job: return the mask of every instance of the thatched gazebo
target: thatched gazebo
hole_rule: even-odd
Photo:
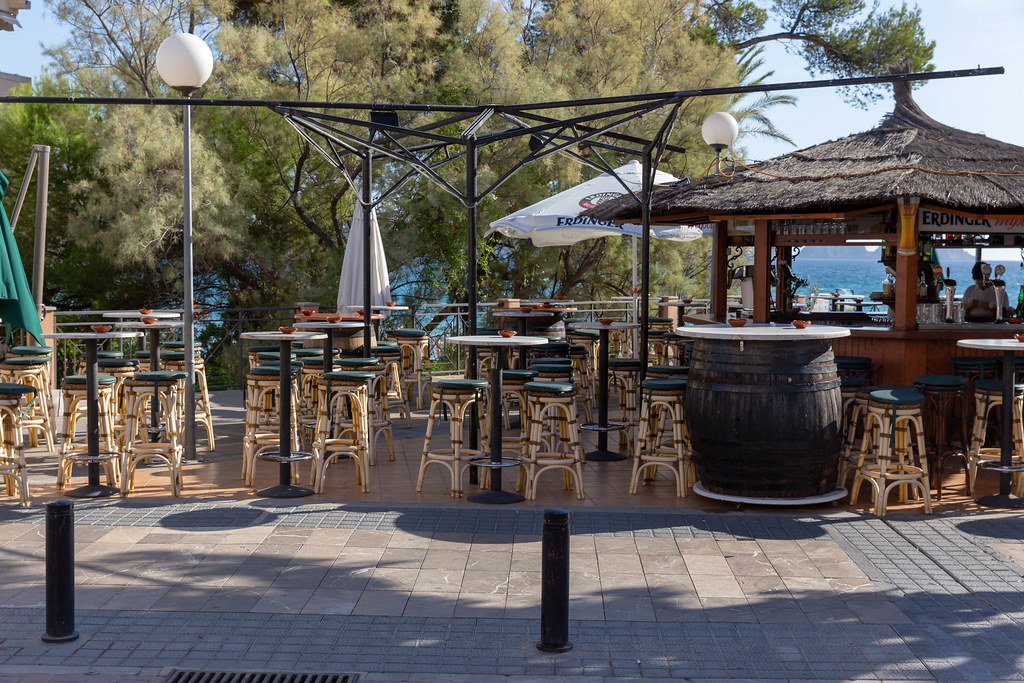
[[[894,311],[892,328],[864,331],[835,346],[837,353],[874,356],[886,381],[902,381],[927,372],[948,372],[948,360],[957,336],[992,334],[992,326],[961,325],[929,330],[917,324],[918,300],[919,240],[927,233],[941,246],[969,246],[982,240],[957,243],[951,233],[991,236],[985,246],[1019,246],[1024,232],[1024,148],[943,125],[926,115],[911,97],[909,82],[894,83],[896,106],[875,129],[821,144],[731,172],[654,190],[650,221],[659,224],[716,224],[712,292],[712,318],[720,321],[726,318],[727,256],[729,246],[754,247],[754,322],[778,320],[783,311],[771,311],[770,282],[771,249],[776,249],[779,264],[790,261],[790,246],[874,244],[885,246],[886,262],[896,270],[897,284],[894,300],[888,301]],[[601,205],[584,214],[604,220],[635,221],[638,215],[635,201],[615,200]],[[823,221],[842,226],[841,234],[821,233],[813,227]],[[918,342],[945,350],[924,352]],[[780,224],[810,226],[794,232]],[[782,282],[778,283],[775,300],[782,302]],[[939,301],[933,287],[928,291],[933,303]]]

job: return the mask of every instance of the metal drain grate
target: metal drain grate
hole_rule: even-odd
[[[359,673],[342,673],[338,674],[279,672],[265,671],[214,671],[192,670],[173,670],[163,683],[356,683],[359,677]]]

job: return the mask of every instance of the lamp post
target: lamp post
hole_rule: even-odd
[[[183,150],[183,289],[183,329],[186,380],[184,401],[185,405],[184,444],[185,459],[195,460],[195,395],[193,269],[191,190],[190,110],[187,103],[183,108],[184,145]],[[188,32],[169,36],[159,46],[156,57],[156,67],[161,77],[169,86],[188,98],[194,90],[202,86],[212,73],[213,59],[210,49],[202,39]]]

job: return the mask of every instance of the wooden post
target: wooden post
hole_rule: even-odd
[[[918,197],[902,198],[898,198],[899,218],[898,234],[899,238],[896,260],[896,279],[894,329],[903,330],[912,330],[917,328],[916,320],[918,285],[917,279],[918,265],[918,238],[917,215],[919,201]]]
[[[771,221],[763,219],[755,220],[754,255],[754,270],[753,289],[754,293],[753,310],[753,323],[769,323],[769,305],[770,237]]]
[[[718,221],[715,226],[713,240],[711,287],[711,309],[712,319],[718,322],[725,322],[727,315],[727,300],[729,276],[728,269],[728,221]]]

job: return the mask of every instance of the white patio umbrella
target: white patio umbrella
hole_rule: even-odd
[[[352,220],[340,275],[337,302],[338,311],[343,312],[346,306],[355,306],[361,309],[364,305],[363,288],[364,273],[363,254],[363,207],[357,202]],[[383,306],[391,300],[390,283],[385,253],[375,209],[371,209],[370,215],[371,239],[371,306]]]
[[[642,238],[642,226],[630,224],[619,225],[609,222],[579,217],[580,213],[605,201],[616,198],[626,193],[622,183],[610,174],[605,173],[491,223],[486,235],[495,232],[517,239],[530,239],[535,246],[567,246],[582,240],[619,235]],[[701,228],[681,226],[659,226],[651,230],[652,237],[680,241],[689,241],[702,236]],[[642,164],[634,159],[613,172],[634,192],[639,192],[642,184]],[[678,182],[678,178],[661,171],[656,171],[654,179],[655,185]],[[634,239],[633,258],[633,283],[636,291],[636,252]]]

